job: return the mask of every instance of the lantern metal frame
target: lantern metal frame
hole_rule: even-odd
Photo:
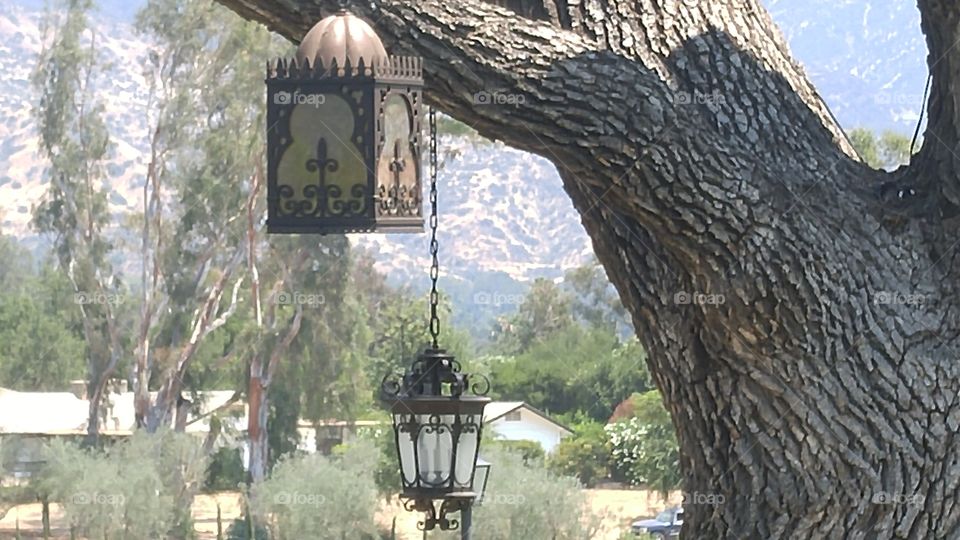
[[[319,56],[314,60],[281,59],[267,64],[267,166],[268,233],[282,233],[423,232],[421,149],[423,75],[421,58],[389,56],[383,61],[365,62],[362,57],[352,66],[349,58],[340,66],[335,59],[326,66]],[[290,128],[292,113],[303,95],[319,103],[328,96],[337,96],[348,104],[354,125],[340,130],[330,129],[333,133],[349,131],[349,142],[362,154],[357,156],[365,167],[365,175],[347,188],[327,183],[327,176],[338,171],[342,165],[326,153],[330,144],[344,141],[328,141],[321,137],[303,167],[316,175],[316,184],[305,185],[299,192],[279,177],[280,160],[295,140]],[[387,102],[395,97],[400,97],[409,115],[410,159],[402,159],[398,148],[387,148],[385,111]],[[389,184],[378,176],[378,165],[382,159],[389,159],[389,170],[395,180]],[[408,167],[414,167],[415,187],[400,184],[400,174]]]

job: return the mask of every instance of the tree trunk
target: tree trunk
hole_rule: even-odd
[[[601,260],[631,315],[678,433],[686,493],[685,538],[960,538],[960,424],[956,255],[960,110],[956,107],[960,6],[945,0],[919,0],[934,79],[925,146],[910,166],[889,174],[860,163],[758,0],[679,1],[675,0],[513,0],[497,6],[475,0],[292,1],[219,0],[245,17],[256,19],[296,41],[312,23],[344,4],[373,23],[391,53],[424,56],[429,102],[488,136],[553,161]]]
[[[249,381],[248,401],[249,406],[248,421],[249,457],[249,475],[251,483],[257,483],[265,480],[267,474],[269,455],[268,433],[266,428],[268,417],[267,389],[262,384],[260,375],[253,375],[261,371],[260,362],[255,360],[251,365],[251,375]]]

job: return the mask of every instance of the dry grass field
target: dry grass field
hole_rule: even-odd
[[[616,540],[634,518],[652,516],[670,504],[677,504],[680,499],[679,493],[673,494],[667,502],[656,493],[642,490],[586,489],[591,512],[603,517],[603,527],[596,540]],[[216,539],[217,521],[217,506],[220,506],[222,521],[225,529],[232,520],[241,515],[241,496],[237,493],[221,493],[214,495],[202,495],[197,497],[193,509],[196,530],[200,539],[211,540]],[[40,538],[42,529],[40,504],[28,504],[11,508],[0,520],[0,539],[14,538],[18,522],[22,538]],[[377,519],[381,526],[388,528],[394,516],[397,516],[397,540],[419,540],[423,535],[415,529],[419,515],[405,512],[398,504],[384,504],[378,513]],[[61,509],[55,505],[51,505],[51,526],[54,538],[58,540],[69,538],[68,530]],[[475,522],[478,527],[483,525]]]

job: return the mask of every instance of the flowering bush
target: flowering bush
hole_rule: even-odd
[[[628,481],[636,485],[643,485],[665,493],[678,487],[680,483],[679,454],[673,426],[666,411],[660,401],[659,393],[652,391],[644,394],[635,395],[633,399],[635,403],[635,416],[606,426],[606,430],[609,435],[613,461],[616,468]]]

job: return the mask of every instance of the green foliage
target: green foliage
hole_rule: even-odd
[[[269,530],[263,526],[256,526],[255,535],[251,537],[250,530],[250,521],[247,517],[235,519],[228,529],[226,536],[227,540],[248,540],[255,537],[258,540],[270,540],[271,536]]]
[[[529,350],[514,357],[508,357],[490,366],[494,391],[500,399],[525,401],[552,414],[562,414],[580,411],[597,421],[605,421],[619,402],[628,397],[634,392],[645,390],[650,384],[642,349],[634,339],[623,344],[609,330],[573,325],[532,346]]]
[[[526,463],[531,465],[538,464],[543,464],[545,457],[545,453],[542,447],[538,442],[529,440],[513,440],[491,439],[484,442],[484,449],[493,449],[494,452],[506,452],[519,457]]]
[[[664,407],[659,392],[654,390],[632,396],[633,416],[606,426],[612,449],[612,458],[616,468],[633,484],[646,486],[666,493],[680,486],[679,452],[674,429],[668,413]]]
[[[25,273],[17,276],[18,286],[0,288],[0,386],[26,391],[63,390],[71,379],[83,378],[86,350],[79,324],[78,315],[72,302],[74,295],[69,284],[63,276],[49,269],[45,269],[41,274]],[[0,258],[0,274],[13,262],[9,259]],[[7,243],[6,239],[0,236],[0,243]]]
[[[562,286],[571,299],[571,309],[577,320],[593,328],[605,328],[618,335],[628,332],[632,334],[632,326],[628,321],[628,316],[618,296],[609,281],[602,266],[594,258],[592,262],[571,270],[565,274]]]
[[[591,514],[585,493],[575,478],[557,476],[539,463],[526,462],[521,456],[508,452],[499,452],[492,449],[484,452],[484,457],[492,463],[487,489],[483,503],[474,510],[474,540],[554,539],[559,540],[581,540],[594,537],[599,525],[599,517]],[[455,534],[431,534],[431,536],[446,539],[458,538]]]
[[[437,128],[440,135],[447,135],[457,137],[464,137],[472,141],[481,142],[488,142],[490,141],[482,137],[471,127],[451,117],[440,114],[437,119]]]
[[[210,463],[207,469],[204,484],[205,491],[220,491],[235,490],[244,483],[246,476],[240,449],[225,446],[217,449],[210,458]]]
[[[76,445],[55,440],[46,450],[46,467],[39,482],[39,490],[53,501],[60,502],[71,526],[84,534],[100,538],[167,538],[172,531],[190,530],[190,519],[180,509],[183,498],[190,497],[203,480],[207,460],[199,442],[189,435],[166,432],[151,435],[138,431],[130,438],[102,451],[83,449]]]
[[[373,471],[373,476],[379,495],[388,500],[400,491],[400,471],[398,463],[396,445],[393,431],[388,418],[384,418],[385,424],[375,427],[365,427],[358,429],[357,438],[361,443],[377,449]],[[342,449],[338,449],[339,452],[349,451],[350,445]]]
[[[556,334],[573,326],[574,318],[571,306],[572,300],[554,282],[543,278],[538,278],[532,284],[529,291],[518,308],[517,313],[501,322],[496,338],[498,351],[503,354],[510,355],[522,354]]]
[[[430,344],[429,323],[429,301],[426,295],[414,295],[406,288],[396,289],[384,288],[367,293],[360,287],[361,294],[368,307],[369,324],[372,332],[367,358],[362,359],[365,374],[370,386],[371,402],[379,401],[379,388],[383,377],[388,374],[402,372],[407,368],[418,354]],[[448,296],[440,295],[439,315],[443,324],[441,328],[441,345],[464,365],[472,361],[472,348],[468,334],[445,324],[450,320],[450,304]],[[363,266],[358,266],[355,272],[362,271]],[[369,276],[370,268],[365,273]]]
[[[355,445],[348,454],[330,458],[317,454],[284,458],[275,466],[269,479],[251,488],[251,509],[268,524],[272,538],[312,538],[321,530],[326,538],[375,538],[377,533],[374,520],[377,504],[376,487],[372,473],[379,450],[371,446]]]
[[[81,318],[84,337],[88,380],[97,381],[117,368],[122,354],[115,307],[123,289],[108,262],[112,247],[103,231],[109,221],[103,162],[109,150],[109,138],[103,117],[104,105],[94,97],[91,81],[95,80],[99,67],[94,30],[89,28],[88,15],[94,4],[91,0],[58,1],[48,12],[44,20],[44,43],[50,43],[39,55],[31,83],[41,99],[33,112],[38,123],[40,155],[47,161],[46,175],[49,180],[47,190],[34,208],[32,225],[37,232],[52,238],[54,255],[60,271],[67,277],[76,295],[75,310]],[[92,430],[96,428],[97,416],[92,414],[89,423]]]
[[[585,487],[593,487],[597,482],[609,477],[612,463],[612,447],[608,435],[602,423],[588,421],[574,426],[574,434],[563,439],[547,459],[547,467],[558,475],[576,477]]]
[[[635,392],[648,390],[651,386],[643,349],[634,337],[622,343],[620,336],[629,329],[625,312],[599,265],[595,263],[568,272],[561,287],[545,279],[535,281],[515,314],[502,321],[494,350],[501,352],[499,357],[487,357],[478,371],[491,375],[494,391],[499,399],[522,400],[553,415],[562,415],[580,412],[597,421],[605,421],[619,403]]]
[[[865,162],[873,168],[891,170],[909,163],[911,155],[910,149],[911,139],[905,135],[889,130],[884,130],[879,137],[872,131],[866,128],[854,128],[849,134],[851,142]]]

